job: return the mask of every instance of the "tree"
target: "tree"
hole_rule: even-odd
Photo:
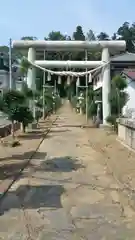
[[[20,62],[20,67],[19,65],[20,71],[24,76],[25,77],[27,77],[28,70],[31,66],[31,65],[27,59],[28,58],[23,57]]]
[[[0,111],[1,111],[7,115],[8,115],[8,117],[12,124],[12,136],[14,139],[14,122],[19,120],[18,119],[18,118],[21,114],[21,110],[20,106],[25,103],[25,97],[21,92],[13,90],[10,90],[6,92],[0,97]]]
[[[84,41],[85,40],[85,36],[83,32],[83,30],[81,26],[77,26],[76,29],[76,30],[73,34],[73,40],[78,41]],[[74,52],[72,59],[73,60],[84,60],[85,59],[85,55],[84,51],[82,52]]]
[[[113,40],[117,40],[117,34],[115,32],[111,38]]]
[[[116,75],[112,80],[111,89],[111,93],[109,94],[109,98],[111,106],[111,113],[117,117],[118,117],[122,114],[122,110],[126,103],[128,99],[128,95],[125,90],[127,88],[127,84],[125,79],[120,75]]]
[[[20,39],[22,40],[37,40],[37,37],[29,36],[25,36]]]
[[[61,40],[66,40],[66,36],[64,35],[59,31],[53,31],[49,33],[47,38],[44,39],[47,40],[56,41]]]
[[[73,39],[77,41],[77,40],[84,41],[85,39],[85,35],[84,34],[81,26],[77,26],[76,29],[76,30],[73,34]]]
[[[68,51],[62,52],[58,51],[54,52],[55,51],[50,51],[46,53],[46,59],[49,60],[68,60],[69,58],[70,55],[71,57],[71,53],[67,52]],[[61,41],[66,40],[70,41],[71,39],[71,37],[65,34],[63,34],[59,31],[53,31],[48,34],[48,37],[43,38],[47,41],[47,40],[56,41]]]
[[[122,110],[128,100],[128,95],[126,91],[127,85],[126,81],[121,75],[117,75],[112,79],[111,86],[111,91],[109,95],[109,99],[111,107],[111,115],[107,117],[107,121],[113,125],[114,125],[115,130],[117,130],[117,126],[116,119],[122,114]]]
[[[25,133],[27,125],[30,123],[32,123],[33,119],[32,113],[29,108],[25,105],[19,105],[16,107],[15,116],[16,120],[21,123],[22,123],[23,131]]]
[[[97,37],[99,41],[109,40],[109,35],[108,34],[104,32],[100,32],[100,33]]]
[[[135,23],[134,23],[130,25],[129,22],[125,22],[118,30],[117,33],[119,36],[119,38],[118,39],[127,41],[126,42],[126,50],[130,52],[135,52],[135,44],[134,46],[135,40]]]
[[[86,35],[86,40],[91,41],[95,41],[96,39],[94,32],[90,29]]]

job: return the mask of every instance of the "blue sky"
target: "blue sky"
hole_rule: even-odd
[[[50,31],[54,30],[58,31],[59,30],[64,33],[71,34],[75,29],[76,25],[81,25],[86,33],[90,29],[94,30],[96,34],[102,31],[105,31],[111,34],[116,31],[121,24],[126,21],[133,22],[135,21],[135,0],[1,0],[0,13],[0,45],[6,45],[10,37],[15,40],[19,39],[23,36],[35,36],[39,38],[39,39],[43,39]]]

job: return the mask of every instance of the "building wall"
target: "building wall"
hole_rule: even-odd
[[[131,117],[131,116],[135,115],[135,79],[134,81],[130,79],[127,76],[126,80],[128,85],[126,89],[127,94],[128,92],[129,98],[129,99],[126,104],[123,108],[123,115],[126,115]],[[102,88],[102,79],[101,74],[96,77],[95,78],[93,81],[93,87],[94,91],[98,90],[98,89]]]
[[[0,70],[0,92],[2,92],[9,89],[10,87],[9,76],[9,72],[5,70]],[[16,89],[18,86],[17,82],[16,84],[17,79],[15,74],[13,72],[12,74],[13,88],[14,89]],[[19,88],[20,90],[20,85],[21,85],[19,82]]]
[[[127,94],[128,92],[129,98],[129,99],[123,109],[123,114],[126,114],[130,110],[134,112],[135,110],[135,80],[131,80],[131,79],[127,77],[126,80],[128,85],[126,89]]]
[[[135,69],[135,66],[130,63],[125,64],[121,63],[120,65],[120,62],[117,66],[117,63],[115,66],[115,63],[112,63],[111,66],[111,72],[110,70],[111,75],[111,79],[115,76],[121,74],[121,72],[125,69]],[[100,72],[99,75],[100,76],[96,76],[93,81],[93,89],[96,90],[102,87],[102,76]]]
[[[0,91],[1,91],[9,89],[9,73],[8,72],[4,70],[0,70]]]

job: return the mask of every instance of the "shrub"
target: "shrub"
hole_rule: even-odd
[[[114,129],[114,131],[116,131],[117,133],[118,129],[118,124],[116,120],[117,120],[117,116],[115,115],[111,115],[107,117],[106,121],[111,124]]]

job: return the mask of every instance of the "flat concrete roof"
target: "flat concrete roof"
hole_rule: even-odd
[[[97,49],[108,48],[113,50],[114,49],[120,51],[121,51],[125,50],[126,46],[126,42],[124,41],[117,40],[111,41],[54,41],[36,40],[32,41],[22,40],[14,40],[12,43],[13,47],[23,49],[32,48],[41,49],[49,51],[64,51],[69,50],[73,51],[82,50]]]

